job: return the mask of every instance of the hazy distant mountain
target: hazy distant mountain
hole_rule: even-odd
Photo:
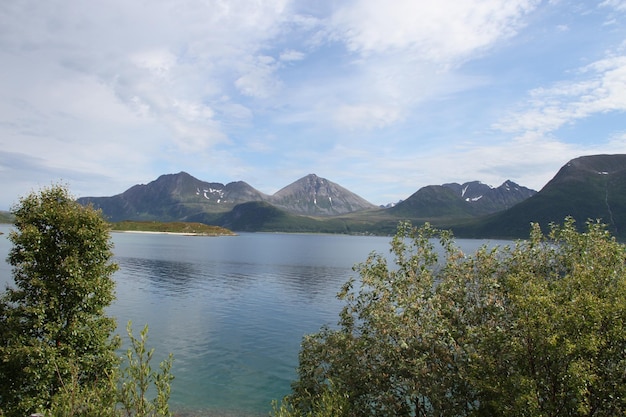
[[[261,201],[269,198],[243,181],[233,182],[226,185],[219,183],[210,183],[199,180],[185,172],[164,175],[145,185],[135,185],[123,193],[110,197],[84,197],[77,200],[82,204],[92,203],[96,208],[101,208],[106,217],[112,221],[129,220],[159,220],[163,221],[186,220],[191,216],[196,216],[200,213],[217,213],[230,210],[237,204],[250,201]]]
[[[531,222],[537,222],[546,228],[551,222],[562,223],[567,215],[574,217],[581,228],[588,219],[599,219],[608,225],[610,232],[617,236],[626,237],[626,155],[595,155],[573,159],[561,168],[552,180],[534,196],[502,212],[481,220],[474,228],[459,228],[460,233],[482,236],[528,237]]]
[[[310,174],[283,188],[270,197],[269,200],[273,205],[293,213],[308,215],[326,216],[349,213],[366,209],[372,209],[377,207],[355,194],[333,182],[319,177],[314,174]]]
[[[534,195],[537,192],[507,180],[501,185],[495,188],[477,181],[467,182],[463,184],[451,183],[440,185],[431,185],[422,188],[405,200],[388,210],[395,215],[427,219],[440,218],[444,217],[448,218],[471,217],[492,213],[506,209]]]
[[[401,198],[399,201],[395,202],[388,203],[383,205],[380,205],[379,208],[390,208],[395,207],[395,206],[403,201]]]
[[[15,220],[15,216],[9,212],[7,211],[0,211],[0,223],[13,223]]]

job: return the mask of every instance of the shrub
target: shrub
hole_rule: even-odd
[[[311,415],[329,398],[343,398],[341,414],[353,416],[490,416],[505,415],[528,416],[622,416],[626,411],[626,250],[598,222],[588,222],[585,232],[577,232],[573,220],[568,218],[562,226],[552,225],[549,235],[543,235],[538,225],[533,225],[529,239],[508,247],[483,248],[468,256],[455,246],[450,233],[434,229],[428,225],[418,228],[402,222],[390,245],[396,262],[389,266],[385,257],[375,253],[356,268],[361,280],[347,282],[338,297],[345,302],[337,329],[326,328],[303,339],[297,378],[292,391],[274,415]]]

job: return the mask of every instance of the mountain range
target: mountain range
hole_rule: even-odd
[[[492,213],[504,210],[513,206],[536,194],[534,190],[521,186],[507,179],[500,187],[495,188],[477,181],[467,182],[462,184],[454,183],[427,186],[420,189],[405,200],[388,209],[390,213],[398,216],[427,218],[448,217],[473,217]]]
[[[102,211],[109,220],[114,222],[124,220],[193,221],[213,222],[223,214],[232,211],[239,205],[247,203],[264,203],[292,215],[328,218],[334,216],[382,209],[335,183],[314,174],[310,174],[284,187],[272,195],[266,195],[242,181],[225,184],[201,181],[185,172],[163,175],[148,184],[135,185],[121,194],[109,197],[85,197],[78,200],[81,204],[91,204]],[[455,183],[425,187],[387,211],[393,215],[415,217],[440,217],[444,215],[473,216],[502,210],[533,195],[536,192],[507,180],[501,187],[493,188],[477,181],[460,184]],[[241,217],[241,207],[232,216]],[[264,207],[264,205],[248,205],[244,207]]]
[[[297,215],[328,216],[343,214],[377,208],[373,204],[344,188],[326,179],[310,174],[283,188],[272,195],[266,195],[243,181],[233,182],[226,184],[202,181],[185,172],[163,175],[148,184],[136,185],[122,193],[111,197],[85,197],[77,200],[82,204],[91,204],[100,209],[110,221],[133,220],[185,221],[191,219],[209,219],[215,217],[215,213],[224,213],[231,210],[239,204],[250,202],[266,202],[278,208]]]
[[[164,175],[147,184],[136,185],[120,194],[109,197],[84,197],[77,200],[82,204],[90,204],[100,209],[110,221],[132,220],[195,221],[227,227],[236,231],[271,231],[392,234],[399,220],[407,219],[417,223],[428,221],[438,226],[450,228],[460,237],[499,237],[508,238],[527,237],[531,222],[536,221],[546,226],[551,222],[561,223],[566,216],[572,216],[582,225],[588,219],[599,219],[608,224],[612,233],[626,236],[626,155],[596,155],[577,158],[567,163],[543,189],[538,192],[508,181],[495,188],[477,181],[431,185],[421,188],[406,199],[390,207],[378,207],[339,185],[314,174],[310,174],[286,186],[272,195],[268,195],[241,181],[225,184],[202,181],[184,172]]]

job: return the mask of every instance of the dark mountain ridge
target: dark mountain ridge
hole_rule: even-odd
[[[243,181],[233,182],[225,185],[221,183],[200,181],[184,171],[177,174],[166,174],[147,184],[135,185],[122,193],[111,197],[84,197],[77,200],[82,204],[92,204],[103,211],[106,217],[112,221],[131,220],[156,220],[165,221],[180,220],[184,221],[199,212],[217,213],[229,210],[239,203],[256,200],[264,200],[268,197]]]
[[[489,214],[509,208],[530,197],[537,193],[537,191],[521,186],[510,180],[507,180],[499,186],[495,188],[477,181],[470,182],[459,185],[455,183],[445,184],[442,186],[454,189],[466,202],[470,203],[477,213],[482,214]]]
[[[493,213],[507,209],[534,195],[536,191],[519,185],[507,179],[501,186],[495,188],[477,181],[467,182],[462,184],[454,183],[449,183],[441,185],[431,185],[422,188],[405,200],[388,210],[395,215],[429,219],[445,217],[451,218],[458,217],[473,217]]]

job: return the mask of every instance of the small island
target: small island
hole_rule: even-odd
[[[193,236],[235,236],[236,234],[230,230],[222,227],[203,224],[195,222],[170,222],[148,221],[123,221],[119,222],[111,223],[111,230],[117,232],[153,233],[171,234],[175,234]]]

